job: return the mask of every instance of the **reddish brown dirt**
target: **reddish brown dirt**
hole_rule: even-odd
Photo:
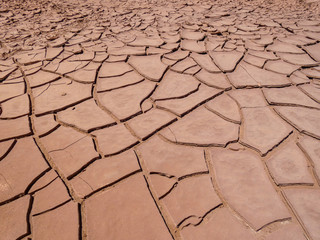
[[[0,240],[22,239],[43,240],[155,239],[194,240],[218,239],[263,240],[320,240],[320,231],[320,26],[319,5],[317,1],[127,1],[80,0],[58,1],[2,1],[0,7]]]

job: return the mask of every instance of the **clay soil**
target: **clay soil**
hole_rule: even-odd
[[[86,0],[0,0],[0,240],[22,239],[27,240],[107,240],[173,240],[320,240],[320,21],[319,0],[221,1],[148,0],[136,1]]]

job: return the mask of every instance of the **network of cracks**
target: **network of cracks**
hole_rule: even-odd
[[[46,47],[36,46],[10,54],[0,60],[0,239],[162,239],[222,239],[295,240],[320,239],[320,56],[320,20],[310,19],[305,11],[281,9],[281,17],[274,14],[276,7],[245,5],[217,2],[153,4],[140,2],[112,10],[112,15],[105,14],[105,21],[96,25],[73,29],[65,34],[47,41]]]

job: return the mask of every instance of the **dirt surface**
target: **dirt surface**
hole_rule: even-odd
[[[46,1],[2,1],[0,7],[0,240],[22,239],[47,240],[151,239],[220,240],[294,240],[320,240],[320,28],[319,1],[124,1]]]

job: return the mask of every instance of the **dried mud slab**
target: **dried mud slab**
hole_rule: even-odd
[[[53,210],[37,216],[33,216],[31,220],[34,227],[33,238],[36,239],[78,239],[79,228],[78,221],[79,218],[78,213],[78,205],[73,202],[69,202]]]
[[[237,151],[219,149],[219,150],[211,150],[212,159],[214,166],[215,173],[217,177],[217,183],[222,192],[223,196],[233,209],[238,212],[247,223],[257,230],[270,223],[283,219],[287,219],[291,217],[286,207],[281,200],[280,197],[272,186],[266,174],[258,156],[248,151],[244,151],[236,152]]]
[[[125,239],[129,238],[140,239],[172,239],[171,236],[162,220],[162,219],[147,188],[146,182],[141,174],[137,174],[126,181],[109,190],[94,196],[87,200],[85,204],[86,220],[85,224],[88,231],[88,239],[104,239],[106,235],[114,239]],[[126,214],[130,211],[130,215]]]
[[[276,110],[279,115],[289,123],[300,131],[314,137],[318,139],[320,139],[320,131],[319,127],[320,115],[320,111],[315,109],[310,109],[301,107],[297,107],[294,109],[290,107],[276,107]]]
[[[175,123],[167,129],[161,133],[164,137],[173,142],[184,144],[200,146],[223,146],[230,142],[236,141],[238,138],[238,128],[237,124],[231,123],[204,108],[199,108],[185,117],[181,120]]]
[[[98,93],[98,98],[102,106],[112,112],[116,117],[122,121],[132,117],[140,113],[141,113],[141,109],[140,105],[142,101],[152,93],[155,87],[155,84],[146,80],[140,83],[111,91],[100,93]]]
[[[48,135],[41,138],[41,141],[51,158],[63,175],[67,177],[73,174],[85,165],[94,159],[98,157],[98,153],[95,151],[94,144],[92,138],[73,129],[61,126],[56,130]]]
[[[247,228],[244,224],[231,214],[230,211],[225,208],[220,208],[215,210],[213,214],[204,221],[197,226],[191,226],[193,225],[187,227],[182,230],[182,236],[186,239],[207,239],[213,237],[219,239],[229,239],[235,238],[243,240],[249,239],[255,239],[254,234],[251,230]]]
[[[32,92],[34,97],[35,107],[35,115],[41,115],[64,109],[72,105],[74,105],[91,97],[91,86],[89,85],[81,84],[74,81],[70,81],[66,79],[62,79],[52,83],[50,83],[40,87],[32,89]]]
[[[284,191],[285,198],[286,197],[291,205],[295,209],[295,213],[298,217],[303,223],[309,234],[315,239],[319,239],[319,230],[318,226],[319,218],[319,207],[316,203],[320,193],[318,189],[288,189]]]
[[[41,174],[49,168],[49,167],[38,148],[34,141],[32,137],[28,137],[17,141],[17,142],[13,148],[9,153],[5,159],[0,162],[1,193],[0,202],[3,202],[24,193],[24,192],[33,181]],[[32,169],[27,166],[33,166]]]
[[[128,63],[139,73],[143,76],[153,81],[160,81],[160,80],[167,68],[167,66],[161,62],[161,56],[159,55],[152,55],[148,56],[133,56],[129,58]]]
[[[30,201],[30,196],[25,196],[23,197],[18,199],[0,207],[0,213],[2,217],[6,219],[6,221],[1,224],[0,229],[2,233],[2,237],[8,239],[16,239],[25,235],[28,233],[28,228],[27,224],[26,219],[28,216],[28,212]]]
[[[70,181],[77,195],[82,198],[104,187],[121,180],[139,171],[140,169],[136,156],[133,151],[128,151],[112,157],[100,159],[94,162],[93,164],[86,168],[86,170],[78,175]]]
[[[289,125],[269,109],[265,107],[257,108],[258,109],[248,108],[242,109],[244,121],[243,127],[241,130],[242,133],[240,138],[240,142],[247,146],[251,147],[259,152],[262,156],[271,150],[285,139],[288,135],[292,133],[292,130]]]

